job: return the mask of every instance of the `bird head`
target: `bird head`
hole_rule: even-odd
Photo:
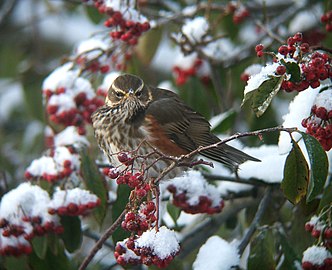
[[[141,107],[145,108],[149,103],[152,97],[148,89],[145,85],[142,79],[137,76],[129,74],[124,74],[117,77],[112,84],[108,91],[107,98],[106,96],[105,104],[112,107],[117,106],[121,104],[131,105],[135,105],[135,107]]]

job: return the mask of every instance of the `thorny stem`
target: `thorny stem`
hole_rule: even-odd
[[[106,231],[100,238],[96,243],[82,263],[79,268],[79,270],[85,270],[91,261],[97,253],[102,247],[107,240],[114,232],[119,226],[121,223],[124,217],[127,212],[127,209],[125,209],[116,220]]]
[[[253,220],[248,229],[246,233],[242,239],[240,245],[239,243],[238,250],[239,254],[242,254],[249,243],[258,226],[261,219],[267,208],[269,204],[271,199],[272,187],[267,187],[266,191],[258,207],[258,209]]]

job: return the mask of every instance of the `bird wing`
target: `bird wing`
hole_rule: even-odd
[[[166,135],[172,141],[179,147],[189,152],[193,151],[200,146],[207,146],[219,142],[219,138],[212,134],[210,130],[210,124],[200,113],[196,112],[182,101],[176,94],[168,90],[153,88],[151,90],[153,100],[147,109],[146,114],[147,117],[153,117]],[[244,153],[226,144],[222,144],[217,147],[206,150],[201,152],[202,155],[224,164],[231,169],[235,169],[240,164],[248,160],[259,161],[259,160]]]

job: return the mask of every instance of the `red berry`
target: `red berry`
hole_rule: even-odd
[[[264,45],[262,44],[258,44],[257,46],[256,44],[255,51],[257,52],[262,51],[264,49]]]
[[[128,153],[121,152],[123,153],[119,153],[117,157],[118,157],[118,160],[122,163],[126,163],[129,159],[128,155],[126,154]]]
[[[307,43],[302,43],[300,46],[300,48],[303,53],[307,53],[309,50],[309,44]]]
[[[332,228],[327,228],[324,232],[324,237],[327,239],[331,239],[332,237]]]
[[[307,262],[303,262],[302,265],[303,270],[313,270],[314,268],[313,269],[313,264],[311,262],[305,261]]]
[[[293,37],[289,37],[287,40],[287,44],[290,46],[293,46],[295,43],[296,42],[294,38]]]
[[[321,231],[318,229],[313,229],[311,233],[311,235],[315,238],[319,238],[320,237]]]
[[[328,113],[326,109],[327,108],[321,107],[320,107],[316,109],[316,116],[322,119],[323,120],[327,120]]]
[[[73,215],[77,214],[78,210],[78,205],[74,203],[69,203],[67,207],[67,209],[68,213]]]
[[[299,32],[297,33],[293,36],[294,41],[297,42],[301,42],[303,37],[302,35],[303,34]]]
[[[283,45],[279,47],[278,52],[282,55],[287,55],[289,50],[288,51],[288,47],[285,45]]]
[[[116,179],[119,175],[119,171],[115,168],[111,168],[111,170],[110,168],[107,175],[112,179]]]
[[[281,65],[277,67],[276,72],[278,75],[282,75],[285,74],[286,70],[286,67],[282,65]]]
[[[323,14],[321,17],[321,22],[326,24],[329,20],[328,16],[326,15],[328,14]]]
[[[258,56],[256,57],[261,57],[265,54],[264,53],[263,51],[258,51],[256,55]]]

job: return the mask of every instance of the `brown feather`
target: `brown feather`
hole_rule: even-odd
[[[159,126],[168,137],[171,140],[179,147],[186,151],[190,152],[196,149],[200,146],[207,146],[218,142],[221,140],[211,133],[209,122],[200,114],[192,109],[180,100],[180,98],[174,93],[168,90],[149,87],[149,91],[151,91],[153,98],[146,111],[146,117],[153,117],[159,124]],[[201,154],[211,159],[222,163],[233,170],[235,170],[238,165],[248,160],[259,161],[259,160],[236,149],[226,144],[219,145],[220,146],[203,151]]]

